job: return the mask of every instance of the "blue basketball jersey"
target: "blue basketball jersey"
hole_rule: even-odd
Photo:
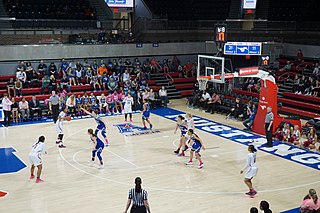
[[[84,96],[83,98],[83,102],[86,103],[88,103],[89,99],[87,96]]]
[[[97,127],[96,128],[100,130],[106,130],[106,127],[104,123],[100,117],[98,116],[99,117],[95,118],[96,124],[97,122]]]
[[[96,101],[96,98],[94,97],[90,97],[89,99],[91,104],[94,105]]]
[[[145,119],[145,118],[149,118],[150,116],[150,108],[149,103],[147,103],[145,104],[146,108],[146,109],[143,113],[142,117]]]
[[[100,104],[105,104],[106,102],[106,98],[100,98]]]
[[[103,141],[102,140],[102,139],[98,138],[100,137],[97,137],[96,142],[96,147],[94,147],[98,150],[99,149],[103,149],[104,147],[105,146]]]
[[[179,129],[181,130],[181,134],[182,136],[186,134],[188,129],[187,128],[186,126],[179,124],[178,125]]]
[[[193,142],[192,146],[192,150],[196,152],[200,152],[200,150],[202,146],[201,142],[193,137],[198,135],[193,134],[191,137],[191,139]]]
[[[76,98],[76,105],[78,105],[82,104],[82,98]]]

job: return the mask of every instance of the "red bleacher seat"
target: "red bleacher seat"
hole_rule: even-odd
[[[10,78],[14,78],[17,76],[13,75],[2,75],[4,76],[0,76],[0,82],[6,82],[10,80]]]
[[[23,95],[30,94],[32,95],[41,94],[41,88],[24,88],[23,90],[22,88],[22,93]]]
[[[0,82],[0,88],[2,89],[6,89],[7,87],[7,82]]]
[[[150,88],[154,90],[155,91],[159,91],[161,87],[159,86],[151,86]]]
[[[87,84],[85,85],[74,85],[70,87],[70,88],[72,92],[77,91],[87,91],[92,90],[92,86]]]
[[[192,83],[196,81],[196,78],[176,78],[175,80],[174,78],[174,83],[188,83],[192,82]]]
[[[318,97],[309,96],[297,94],[289,92],[283,92],[284,97],[287,97],[292,98],[296,100],[306,101],[313,103],[320,104],[320,98]]]
[[[175,88],[179,90],[188,89],[193,88],[193,84],[191,83],[187,84],[179,84],[175,85]]]
[[[306,111],[305,110],[301,110],[294,108],[288,107],[282,106],[284,107],[279,108],[280,112],[282,111],[283,112],[292,114],[299,115],[303,117],[313,118],[320,117],[320,114]]]
[[[148,80],[147,82],[149,86],[151,86],[155,85],[155,80]]]
[[[180,91],[181,96],[185,97],[186,96],[191,96],[193,92],[193,90],[186,90],[184,91]]]

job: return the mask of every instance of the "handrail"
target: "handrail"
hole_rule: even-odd
[[[130,21],[124,17],[120,18],[122,19],[118,19],[118,22],[115,27],[112,28],[117,29],[118,29],[118,28],[123,21]]]
[[[172,84],[174,83],[174,79],[172,77],[169,73],[165,73],[165,76],[166,78],[169,82],[168,83],[168,87],[170,85],[170,80]]]

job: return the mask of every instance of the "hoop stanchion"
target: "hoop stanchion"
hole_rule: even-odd
[[[199,84],[199,89],[203,91],[206,90],[206,86],[208,81],[211,80],[211,76],[199,76],[198,75],[197,80]]]

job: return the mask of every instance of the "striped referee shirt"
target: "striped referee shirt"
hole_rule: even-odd
[[[147,191],[142,189],[141,188],[141,192],[136,192],[135,188],[133,188],[129,190],[129,197],[127,198],[132,199],[133,205],[138,206],[144,206],[144,201],[146,201],[148,196]]]

